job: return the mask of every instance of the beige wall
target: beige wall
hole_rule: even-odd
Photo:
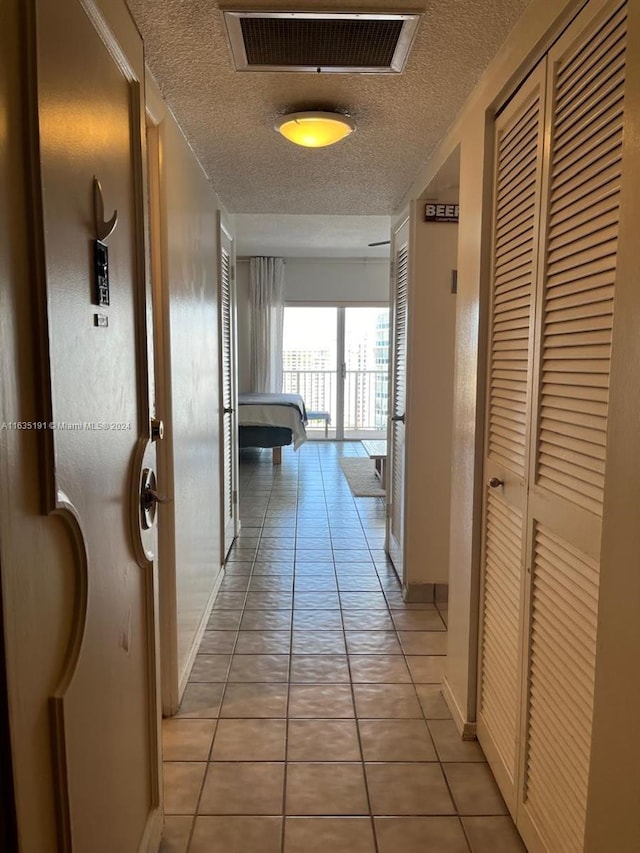
[[[285,282],[285,297],[288,302],[346,302],[387,301],[389,285],[389,263],[387,259],[360,259],[289,258],[286,263]]]
[[[285,269],[285,299],[290,302],[326,302],[331,304],[344,303],[388,302],[389,292],[389,263],[388,259],[356,258],[350,259],[312,258],[287,258]],[[249,306],[249,260],[243,258],[237,264],[239,392],[251,390],[250,364],[251,360],[251,340]]]
[[[152,80],[147,80],[147,106],[153,121],[158,126],[162,168],[160,182],[162,286],[159,296],[165,329],[164,348],[158,359],[164,362],[169,388],[167,411],[157,414],[167,420],[160,474],[169,474],[160,487],[171,491],[173,502],[161,508],[160,529],[162,535],[160,569],[163,618],[163,657],[175,655],[179,691],[183,689],[211,604],[221,568],[219,435],[217,213],[221,204],[171,113],[166,109]],[[165,712],[176,705],[175,686],[170,703],[163,688]],[[175,648],[167,648],[169,632]]]
[[[410,255],[410,284],[408,310],[408,326],[406,432],[405,519],[404,582],[409,600],[431,597],[424,584],[447,583],[449,562],[449,518],[450,492],[456,296],[451,293],[452,272],[457,266],[457,226],[449,223],[425,223],[422,203],[418,202],[411,210]]]

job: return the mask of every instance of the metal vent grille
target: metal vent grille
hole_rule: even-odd
[[[419,15],[401,14],[387,15],[339,13],[290,13],[224,12],[228,33],[237,70],[256,71],[287,71],[372,73],[399,72],[404,67],[419,19]]]

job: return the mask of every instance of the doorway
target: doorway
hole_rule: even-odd
[[[378,303],[365,305],[289,305],[285,307],[283,345],[283,392],[300,394],[305,401],[309,421],[307,432],[309,439],[330,440],[382,439],[386,437],[388,410],[388,375],[389,311],[387,305]]]

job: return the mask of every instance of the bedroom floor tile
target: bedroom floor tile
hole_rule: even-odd
[[[337,462],[343,456],[364,455],[360,443],[308,442],[297,453],[285,448],[281,466],[272,466],[270,451],[244,453],[240,468],[242,534],[233,549],[178,714],[163,723],[167,817],[161,853],[420,853],[521,853],[523,849],[478,743],[461,741],[438,684],[446,664],[446,605],[404,605],[399,581],[384,552],[385,507],[381,499],[352,497]]]

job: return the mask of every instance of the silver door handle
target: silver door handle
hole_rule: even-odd
[[[224,407],[223,410],[223,414],[232,414],[234,411],[234,409],[230,407]]]

